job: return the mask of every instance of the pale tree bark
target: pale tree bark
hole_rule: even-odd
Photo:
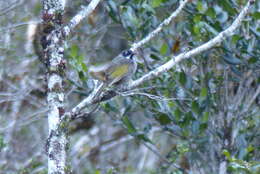
[[[42,15],[44,27],[44,32],[45,36],[42,37],[42,46],[44,50],[44,60],[48,71],[46,75],[47,85],[47,91],[48,115],[49,137],[47,141],[46,149],[48,156],[48,174],[65,174],[66,156],[66,148],[67,140],[65,130],[62,129],[60,125],[60,119],[64,112],[64,89],[63,85],[65,65],[64,59],[64,41],[58,38],[60,34],[57,29],[62,26],[62,18],[64,10],[65,4],[65,0],[43,0],[43,13]]]
[[[48,155],[48,174],[66,174],[66,148],[68,141],[66,135],[66,121],[62,119],[65,112],[65,97],[63,83],[64,85],[64,77],[66,66],[66,62],[64,59],[64,47],[65,39],[71,32],[82,20],[84,18],[91,14],[101,0],[93,0],[89,3],[88,7],[85,7],[74,17],[71,20],[67,25],[63,26],[62,19],[64,11],[66,0],[43,0],[43,12],[42,16],[44,28],[43,31],[44,35],[42,37],[41,42],[43,49],[43,55],[44,62],[47,68],[46,78],[47,82],[47,93],[48,113],[48,117],[49,135],[46,146],[46,150]]]
[[[48,174],[65,174],[66,164],[66,148],[67,140],[63,122],[66,118],[71,119],[79,116],[82,109],[88,106],[114,97],[117,93],[110,97],[109,96],[104,98],[105,93],[97,99],[94,97],[98,89],[94,89],[92,93],[70,111],[65,113],[64,102],[64,91],[63,84],[65,67],[64,54],[64,40],[81,20],[90,14],[96,7],[100,0],[92,0],[87,8],[85,8],[81,11],[66,25],[62,26],[62,18],[65,4],[65,0],[43,0],[43,13],[42,17],[44,22],[44,31],[45,35],[42,39],[42,44],[44,51],[44,58],[48,71],[46,76],[47,82],[47,98],[49,113],[48,111],[49,136],[47,144],[48,162]],[[187,52],[184,52],[174,57],[164,64],[146,74],[140,78],[134,81],[130,84],[128,89],[135,89],[146,81],[153,79],[172,68],[181,61],[189,58],[210,49],[219,44],[225,39],[233,35],[235,30],[239,27],[250,8],[250,5],[256,1],[254,0],[249,0],[238,16],[234,21],[232,25],[204,44]],[[182,10],[189,1],[187,0],[181,0],[180,5],[175,12],[174,12],[165,20],[152,32],[144,39],[132,45],[130,49],[134,51],[148,42],[163,30],[161,29],[170,23]],[[225,171],[225,166],[220,169]]]

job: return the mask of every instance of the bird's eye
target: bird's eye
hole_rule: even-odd
[[[127,57],[133,54],[134,53],[130,50],[125,50],[127,51],[123,51],[122,55],[125,57]]]

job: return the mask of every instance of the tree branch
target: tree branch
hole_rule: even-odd
[[[99,3],[102,0],[92,0],[87,7],[84,7],[78,14],[73,17],[67,25],[62,28],[62,32],[65,37],[69,35],[71,32],[80,22],[94,11],[96,7]]]
[[[65,101],[64,86],[63,86],[65,70],[64,55],[64,46],[65,42],[63,38],[59,40],[60,32],[61,33],[58,29],[61,27],[62,21],[62,17],[64,12],[65,4],[66,0],[43,0],[43,14],[42,16],[46,33],[48,37],[44,38],[42,43],[43,51],[43,55],[48,64],[46,64],[47,69],[49,73],[46,73],[47,85],[48,122],[49,134],[46,147],[48,158],[48,174],[65,174],[66,164],[66,151],[67,139],[65,130],[60,130],[59,128],[61,124],[60,119],[63,114],[65,109],[64,105]],[[46,30],[46,28],[51,28],[51,30]]]
[[[180,4],[178,8],[167,18],[153,31],[146,36],[145,38],[138,42],[133,44],[130,49],[134,52],[140,47],[144,45],[144,44],[148,42],[153,38],[159,33],[162,31],[163,27],[164,27],[170,24],[170,23],[182,10],[186,4],[189,0],[180,0]]]
[[[17,1],[9,5],[10,6],[6,8],[6,7],[0,9],[1,13],[0,12],[0,16],[4,15],[18,7],[23,4],[24,0],[17,0]]]
[[[172,68],[178,63],[183,60],[199,54],[215,46],[221,42],[228,37],[232,36],[233,35],[235,30],[239,27],[247,13],[248,13],[250,5],[254,3],[256,1],[254,0],[249,0],[247,4],[246,5],[232,24],[232,25],[225,30],[220,33],[212,39],[204,44],[187,52],[184,52],[175,57],[174,57],[169,61],[162,65],[156,68],[155,70],[151,71],[140,78],[132,82],[131,86],[130,84],[130,89],[135,88],[140,85],[147,81],[159,76],[162,73],[167,71]]]
[[[153,31],[150,34],[140,41],[136,43],[134,43],[130,49],[134,51],[136,50],[143,45],[148,42],[153,38],[160,32],[161,32],[164,26],[169,25],[169,24],[181,11],[184,7],[188,1],[189,0],[181,0],[180,5],[176,11],[175,11],[166,19]],[[86,98],[76,106],[72,109],[70,113],[66,113],[66,115],[72,118],[78,117],[77,116],[83,108],[90,104],[97,103],[98,103],[98,101],[102,100],[105,98],[101,99],[100,97],[95,98],[94,96],[97,96],[98,91],[99,91],[98,89],[94,89],[92,93]],[[109,98],[111,98],[116,95],[113,91],[110,91]],[[66,26],[68,27],[63,27],[68,29],[68,31],[70,31],[70,25]],[[77,17],[75,16],[72,20],[75,18],[74,22],[75,21],[77,21]],[[70,22],[70,23],[74,23],[72,22]]]
[[[245,7],[242,10],[238,16],[232,24],[225,30],[220,33],[212,39],[204,44],[187,52],[182,53],[177,56],[172,58],[171,60],[151,71],[146,74],[140,78],[136,80],[131,82],[128,88],[129,89],[123,90],[125,91],[136,88],[142,84],[147,81],[155,78],[174,67],[176,64],[183,60],[188,58],[199,54],[215,46],[221,42],[228,37],[233,35],[234,31],[239,27],[242,22],[242,21],[248,12],[250,7],[255,1],[256,0],[249,0]],[[76,110],[79,111],[88,105],[91,104],[99,103],[110,99],[117,95],[117,92],[113,91],[108,91],[104,93],[100,96],[96,98],[90,97],[92,96],[96,96],[95,94],[97,90],[93,90],[93,92],[85,99],[75,107],[74,107],[70,113],[66,113],[71,117],[73,115],[77,114]],[[187,1],[183,0],[185,1],[181,1],[180,7],[170,16],[173,16],[168,18],[161,24],[152,33],[154,34],[149,34],[146,38],[137,43],[133,44],[132,48],[130,49],[135,50],[149,41],[157,34],[161,31],[162,31],[162,27],[166,25],[178,14],[187,2]]]

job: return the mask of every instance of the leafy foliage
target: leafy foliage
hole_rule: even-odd
[[[256,2],[246,19],[232,37],[226,40],[214,48],[180,63],[175,67],[154,80],[147,82],[137,90],[132,92],[142,92],[150,95],[150,97],[138,94],[131,96],[118,96],[108,101],[101,103],[97,110],[89,117],[74,121],[70,126],[77,131],[69,135],[72,141],[68,159],[72,161],[71,169],[77,173],[134,173],[178,174],[189,173],[217,173],[222,162],[227,162],[227,173],[236,174],[245,173],[256,174],[260,172],[259,134],[260,116],[259,102],[260,66],[260,51],[259,2]],[[42,152],[44,142],[47,137],[45,122],[43,108],[47,108],[45,101],[44,71],[35,53],[24,51],[27,40],[24,33],[28,28],[5,28],[21,21],[26,22],[40,12],[41,4],[31,1],[22,5],[27,8],[18,8],[5,18],[0,19],[2,34],[0,40],[4,42],[0,48],[1,53],[0,58],[1,80],[0,84],[1,94],[0,127],[6,128],[0,136],[0,147],[1,153],[0,172],[39,173],[46,173],[45,166],[45,158]],[[71,108],[81,101],[90,93],[94,86],[93,80],[88,75],[88,66],[109,61],[132,43],[140,40],[153,30],[179,6],[179,0],[105,0],[91,16],[77,27],[73,36],[68,38],[65,53],[65,57],[68,63],[66,75],[66,90],[67,108]],[[134,79],[138,78],[166,62],[174,58],[174,56],[205,43],[230,26],[246,2],[245,0],[193,0],[188,3],[181,14],[154,39],[139,50],[138,55],[140,63]],[[86,2],[76,0],[67,2],[64,24],[70,20]],[[31,156],[42,157],[30,160]],[[153,147],[147,151],[146,147]],[[8,42],[8,38],[13,42]]]

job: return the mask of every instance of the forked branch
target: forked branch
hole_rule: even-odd
[[[198,47],[191,50],[187,52],[182,53],[177,56],[172,57],[172,59],[164,64],[149,72],[140,78],[132,82],[129,86],[128,90],[136,88],[142,84],[147,81],[155,78],[174,67],[176,64],[183,60],[199,54],[203,52],[212,48],[227,38],[233,35],[235,30],[240,26],[243,20],[247,14],[249,10],[251,5],[256,1],[254,0],[249,0],[238,16],[230,26],[225,30],[220,33],[212,39]],[[178,15],[188,1],[184,0],[185,1],[181,1],[179,8],[169,17],[165,20],[152,32],[145,38],[138,42],[134,44],[130,49],[135,50],[141,46],[148,42],[153,38],[160,32],[165,25],[169,24],[172,19]],[[75,107],[74,107],[70,113],[67,113],[69,116],[77,114],[79,112],[88,105],[98,103],[103,101],[108,100],[117,95],[117,93],[112,91],[104,93],[97,99],[91,98],[92,94],[81,102]],[[93,90],[94,94],[96,90]]]

